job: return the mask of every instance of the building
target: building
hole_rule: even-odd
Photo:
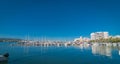
[[[76,38],[75,37],[74,42],[79,41],[79,42],[83,42],[83,39],[81,35],[80,38]]]
[[[91,40],[101,39],[102,38],[106,39],[109,38],[109,33],[107,32],[93,32],[95,33],[91,33]]]
[[[104,37],[105,39],[109,38],[109,33],[107,32],[102,32],[104,33]]]
[[[89,42],[91,40],[89,38],[80,36],[80,38],[76,38],[75,37],[74,42]]]
[[[89,42],[90,40],[90,38],[84,37],[83,40],[83,42]]]
[[[91,40],[95,40],[96,38],[95,37],[95,33],[91,33]]]

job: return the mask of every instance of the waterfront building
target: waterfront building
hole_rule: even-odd
[[[75,37],[74,42],[89,42],[91,40],[89,38],[80,36],[80,38],[76,38]]]
[[[91,33],[91,40],[95,40],[96,39],[95,36],[96,38],[95,33]]]
[[[79,41],[77,42],[83,42],[83,39],[81,35],[80,38],[75,38],[74,41],[75,42]]]
[[[86,37],[84,37],[83,40],[83,42],[89,42],[90,40],[90,38]]]
[[[91,40],[101,39],[102,38],[106,39],[109,38],[109,33],[107,32],[95,32],[90,34],[91,36]]]
[[[107,32],[103,32],[104,36],[105,39],[109,38],[109,33]]]

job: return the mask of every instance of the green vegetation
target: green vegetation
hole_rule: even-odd
[[[10,38],[0,38],[0,42],[20,42],[22,39]]]
[[[119,43],[120,42],[120,38],[113,38],[111,37],[107,39],[100,38],[102,39],[91,40],[90,42],[95,42],[106,43],[110,42],[111,43]]]

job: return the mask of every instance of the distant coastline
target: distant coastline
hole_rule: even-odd
[[[22,39],[14,38],[0,38],[0,42],[18,42],[22,41]]]

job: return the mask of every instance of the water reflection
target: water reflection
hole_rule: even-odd
[[[111,55],[112,49],[113,48],[109,46],[97,45],[98,46],[94,45],[92,47],[92,53],[96,55],[98,54],[99,55],[111,56],[112,54]]]
[[[71,47],[69,46],[79,47],[81,49],[90,49],[91,47],[92,52],[91,50],[92,54],[97,55],[110,56],[112,56],[112,51],[113,49],[117,49],[118,51],[119,56],[120,54],[120,49],[119,51],[120,47],[118,46],[116,46],[118,45],[114,43],[112,44],[113,43],[108,43],[104,45],[102,44],[96,43],[92,44],[92,45],[87,43],[79,44],[63,43],[65,44],[61,43],[51,43],[53,44],[48,43],[44,43],[30,44],[27,43],[23,44],[12,44],[12,46],[24,46],[26,54],[27,52],[28,54],[29,48],[30,47],[32,46],[37,47],[42,47],[44,50],[44,48],[48,48],[52,46],[59,47]]]
[[[104,45],[98,44],[90,44],[86,43],[80,44],[72,44],[71,46],[71,43],[61,44],[55,44],[57,43],[49,44],[35,44],[33,45],[29,44],[7,43],[9,44],[5,43],[7,44],[1,44],[0,47],[0,53],[3,53],[7,51],[11,54],[10,55],[8,62],[3,62],[1,63],[0,61],[0,64],[34,64],[34,62],[38,63],[39,64],[46,64],[44,63],[49,64],[86,64],[83,62],[91,62],[89,63],[85,63],[88,64],[99,64],[97,63],[102,64],[119,64],[120,57],[119,59],[120,51],[120,46],[119,46],[115,44],[108,44]],[[113,63],[107,63],[108,61],[111,62],[115,62]],[[45,63],[47,62],[52,62],[50,63]],[[71,63],[66,63],[69,62]],[[22,63],[23,62],[25,63]],[[100,62],[102,63],[99,63]]]
[[[94,55],[98,55],[109,56],[109,57],[112,56],[112,52],[113,50],[117,50],[117,52],[120,56],[120,46],[117,46],[117,45],[113,43],[114,44],[110,43],[103,45],[97,43],[95,44],[94,44],[90,47],[92,47],[92,52]]]
[[[2,61],[4,62],[0,62],[0,64],[8,64],[8,61]]]
[[[120,49],[119,51],[119,56],[120,54]]]
[[[40,49],[43,53],[43,49],[44,51],[48,49],[46,48],[52,47],[50,46],[57,47],[67,47],[65,48],[73,46],[75,47],[79,47],[81,49],[91,49],[92,54],[97,55],[110,56],[108,57],[112,56],[112,50],[115,49],[117,50],[119,55],[120,55],[120,46],[116,45],[118,44],[112,43],[114,44],[110,43],[103,45],[97,43],[90,45],[92,44],[85,43],[81,44],[77,44],[65,43],[66,44],[61,43],[55,44],[57,43],[48,44],[50,43],[38,44],[29,44],[25,43],[27,44],[10,44],[11,47],[18,46],[20,46],[24,48],[24,51],[27,55],[29,52],[29,47],[33,47],[31,46],[36,47],[40,47]]]

